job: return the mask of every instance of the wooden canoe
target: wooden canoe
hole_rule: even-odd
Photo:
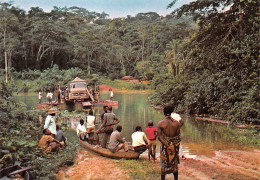
[[[31,168],[22,168],[22,167],[18,165],[13,165],[15,166],[11,166],[0,170],[0,179],[4,178],[5,176],[7,180],[10,177],[7,175],[11,174],[9,175],[14,174],[20,174],[23,179],[25,180],[29,180],[30,178],[29,172],[27,171]],[[11,176],[10,179],[13,179]]]
[[[140,153],[135,152],[132,150],[128,150],[128,152],[116,152],[114,153],[107,149],[100,147],[95,147],[95,145],[89,144],[89,143],[85,141],[79,140],[82,147],[83,146],[85,148],[102,156],[114,159],[138,159],[140,155]]]

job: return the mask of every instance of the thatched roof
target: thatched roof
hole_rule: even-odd
[[[125,80],[133,80],[135,78],[131,76],[125,76],[120,79]]]
[[[86,82],[86,81],[77,77],[72,81],[70,82]]]

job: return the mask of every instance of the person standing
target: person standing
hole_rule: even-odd
[[[103,123],[104,119],[104,114],[107,113],[108,109],[108,107],[109,106],[105,105],[103,107],[103,112],[100,116],[100,122]]]
[[[94,138],[95,124],[96,116],[95,118],[94,114],[92,110],[90,110],[88,116],[87,115],[86,120],[87,130],[89,143],[91,143],[92,145]]]
[[[155,162],[156,156],[155,158],[156,154],[156,148],[157,140],[156,142],[157,134],[157,128],[154,127],[153,121],[149,120],[151,121],[148,121],[148,128],[147,126],[146,131],[148,138],[148,157],[150,161],[150,156],[152,156]]]
[[[49,91],[46,96],[49,102],[50,105],[52,102],[53,93],[52,93]]]
[[[55,116],[57,112],[56,109],[53,108],[49,109],[48,114],[48,115],[45,120],[44,129],[49,129],[51,133],[51,136],[54,138],[57,133],[56,130]]]
[[[61,92],[60,87],[57,91],[57,96],[58,102],[60,105],[61,101]]]
[[[114,130],[110,137],[110,140],[108,145],[108,149],[110,149],[114,154],[114,152],[118,152],[120,150],[124,148],[125,152],[129,151],[128,150],[128,144],[121,136],[122,126],[120,125],[119,124],[116,128],[115,132]]]
[[[144,152],[147,148],[148,140],[145,134],[142,130],[141,126],[136,126],[136,131],[132,134],[131,138],[132,136],[132,146],[134,147],[134,151],[136,152],[140,152],[140,153]]]
[[[101,143],[101,145],[104,149],[106,146],[106,144],[107,140],[113,131],[113,126],[119,123],[120,121],[117,117],[112,111],[112,106],[109,106],[107,111],[108,112],[104,114],[104,119],[102,125],[100,127],[96,132],[96,138],[97,142],[99,142],[99,138],[98,134],[101,133],[105,133]]]
[[[178,121],[171,118],[171,114],[175,108],[171,105],[166,105],[163,110],[165,117],[164,119],[159,122],[157,127],[158,131],[158,138],[161,143],[160,155],[161,175],[161,179],[164,180],[166,174],[173,173],[174,177],[175,180],[179,179],[178,178],[178,174],[179,154],[179,148],[181,139],[180,138],[180,129],[182,125],[182,123]]]
[[[88,116],[86,118],[87,128],[87,132],[90,133],[94,131],[95,129],[95,118],[94,114],[92,110],[90,110]]]
[[[68,100],[69,98],[69,90],[68,86],[66,86],[65,93],[65,99]]]
[[[39,91],[38,97],[39,101],[39,104],[41,104],[42,98],[43,94],[42,96],[42,91]]]
[[[114,95],[112,88],[109,89],[110,96],[110,100],[113,101]]]

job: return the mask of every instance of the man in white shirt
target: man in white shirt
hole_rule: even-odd
[[[53,93],[49,92],[48,91],[46,98],[47,96],[47,98],[49,102],[50,105],[52,101],[52,99]]]
[[[147,149],[148,145],[148,139],[144,132],[142,132],[142,130],[141,126],[136,126],[136,130],[132,135],[132,145],[134,148],[135,152],[138,152],[142,153],[143,152]]]
[[[95,128],[95,118],[94,114],[92,110],[91,111],[90,109],[89,114],[86,119],[87,127],[87,132],[89,133],[94,132]]]
[[[85,140],[87,135],[87,133],[86,129],[84,125],[84,120],[82,119],[80,119],[80,124],[78,124],[77,129],[77,135],[81,140]]]
[[[112,89],[111,88],[109,89],[110,95],[110,100],[113,101],[114,94]]]
[[[52,108],[50,110],[49,108],[48,115],[46,118],[44,126],[44,129],[49,129],[51,133],[51,136],[54,137],[56,137],[54,136],[58,133],[56,133],[56,129],[55,116],[57,111],[55,110],[57,109]]]

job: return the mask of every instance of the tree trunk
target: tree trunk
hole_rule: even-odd
[[[52,47],[50,52],[51,60],[51,69],[53,67],[54,61],[54,49]]]
[[[8,63],[7,58],[7,54],[6,39],[6,25],[3,29],[4,35],[4,48],[5,62],[5,70],[6,74],[5,72],[6,84],[8,81],[8,66],[7,61]]]

